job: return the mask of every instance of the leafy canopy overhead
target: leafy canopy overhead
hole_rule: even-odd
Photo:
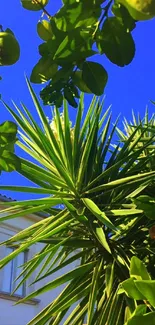
[[[101,64],[94,62],[92,57],[98,54],[102,56],[104,61],[104,55],[113,63],[121,67],[130,64],[135,54],[135,46],[131,31],[136,27],[136,23],[140,20],[146,20],[155,17],[154,0],[147,2],[142,0],[137,3],[136,0],[111,0],[107,1],[101,0],[62,0],[62,6],[57,13],[53,16],[47,11],[46,5],[53,5],[52,1],[44,0],[20,0],[24,9],[42,12],[37,27],[38,36],[44,41],[39,46],[39,53],[41,57],[39,61],[32,70],[30,80],[34,83],[42,84],[47,83],[40,94],[44,104],[54,104],[58,107],[62,106],[63,95],[71,106],[77,107],[77,101],[79,98],[79,90],[97,95],[101,95],[104,91],[108,78],[108,74],[105,67]]]

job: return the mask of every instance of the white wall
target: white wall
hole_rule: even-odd
[[[40,310],[40,305],[34,305],[36,306],[24,304],[13,306],[13,304],[14,302],[10,300],[0,299],[0,325],[26,325]]]
[[[26,325],[28,321],[29,321],[36,315],[56,297],[62,288],[62,287],[49,292],[35,298],[40,299],[40,302],[35,305],[28,304],[22,304],[13,306],[14,302],[9,295],[7,296],[0,293],[0,325]],[[0,242],[5,240],[19,231],[31,225],[36,221],[36,217],[32,215],[31,216],[18,218],[10,220],[0,224]],[[44,246],[41,244],[37,244],[30,247],[29,255],[33,256],[38,250]],[[46,283],[50,280],[56,276],[51,277],[49,277],[39,282],[34,285],[33,290],[35,290]],[[5,256],[5,246],[0,246],[0,260]],[[3,272],[4,272],[3,268],[0,272],[0,287],[3,280]],[[61,272],[57,272],[56,277],[57,276],[61,275]]]

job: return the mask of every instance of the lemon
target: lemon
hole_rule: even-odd
[[[7,32],[0,32],[0,65],[3,66],[12,65],[18,61],[20,54],[20,49],[19,44],[15,37],[13,33]]]
[[[42,7],[45,7],[48,3],[49,0],[36,0],[38,1],[32,0],[21,0],[22,5],[25,9],[35,11],[42,10]]]
[[[145,20],[152,19],[155,15],[155,0],[119,0],[119,4],[120,3],[126,7],[133,19],[138,20]]]

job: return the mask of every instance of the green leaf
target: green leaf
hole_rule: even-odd
[[[50,53],[50,51],[48,47],[48,42],[47,42],[40,44],[38,48],[39,52],[40,55],[44,57],[45,55],[47,57]]]
[[[95,236],[100,243],[105,249],[107,252],[111,254],[111,250],[105,235],[103,228],[100,226],[99,225],[97,221],[95,220],[92,222],[90,222],[91,228]]]
[[[73,71],[73,66],[72,66],[69,64],[64,64],[56,73],[54,77],[53,78],[53,83],[57,84],[58,81],[60,84],[61,79],[64,83],[65,80],[67,82],[69,78]],[[53,87],[55,86],[54,84]]]
[[[100,275],[102,268],[103,264],[103,260],[101,258],[101,261],[98,261],[98,262],[94,268],[92,279],[92,281],[90,291],[88,305],[88,317],[87,321],[88,325],[93,325],[93,321],[92,323],[95,308],[97,295],[99,288],[99,283]]]
[[[105,275],[106,291],[107,297],[109,298],[112,292],[112,290],[114,279],[114,268],[115,266],[114,261],[112,264],[108,264],[106,268]]]
[[[87,31],[81,30],[79,27],[80,31],[77,29],[70,31],[62,41],[57,50],[53,58],[56,62],[60,64],[60,65],[66,63],[71,63],[75,61],[79,61],[93,55],[94,54],[96,54],[96,52],[92,50],[92,42],[90,37]]]
[[[69,1],[65,3],[65,4],[58,12],[55,16],[55,22],[57,26],[60,30],[66,31],[70,31],[79,28],[77,27],[86,28],[91,28],[97,23],[99,16],[100,18],[101,11],[100,4],[98,5],[95,4],[94,1],[89,1],[89,5],[86,1]]]
[[[61,43],[64,39],[66,37],[66,33],[58,29],[56,25],[55,24],[54,18],[52,18],[51,17],[50,22],[52,33],[52,37],[49,38],[48,39],[46,42],[39,45],[39,52],[41,56],[50,56],[51,60],[52,60],[55,54]],[[46,37],[45,34],[44,32],[44,38],[45,36],[47,39],[47,33],[46,33]],[[41,35],[43,36],[42,33]]]
[[[136,198],[133,198],[132,200],[137,207],[138,208],[142,209],[144,213],[146,216],[147,217],[152,220],[155,220],[155,202],[154,198],[151,197],[147,195],[142,195]]]
[[[102,95],[108,79],[108,76],[106,71],[103,67],[103,66],[95,62],[87,61],[83,63],[82,72],[82,78],[86,85],[90,90],[90,91],[96,95]]]
[[[132,59],[134,58],[135,52],[135,45],[132,37],[130,33],[126,31],[124,27],[119,21],[116,17],[111,17],[106,19],[104,23],[100,34],[99,35],[97,43],[99,49],[101,53],[106,55],[110,61],[117,65],[122,67],[131,63]]]
[[[126,323],[123,325],[128,325],[128,321],[132,319],[133,319],[134,316],[139,316],[139,315],[141,316],[145,314],[147,309],[147,306],[143,304],[144,305],[138,305],[132,314],[130,311],[130,309],[128,309],[129,313],[125,320],[126,320]],[[130,307],[125,307],[128,308]]]
[[[50,79],[52,79],[55,74],[56,74],[58,67],[59,66],[48,57],[42,57],[34,67],[31,74],[30,78],[31,82],[36,83],[44,83]]]
[[[141,260],[135,256],[134,255],[131,259],[130,268],[130,277],[136,278],[138,280],[149,280],[150,278],[150,277],[145,266]]]
[[[77,102],[76,102],[74,97],[75,97],[69,86],[66,86],[64,89],[64,97],[72,107],[77,108],[78,104],[77,106]]]
[[[126,7],[119,3],[115,2],[113,6],[112,7],[112,11],[113,13],[119,21],[123,26],[127,32],[130,31],[132,31],[136,26],[135,21],[131,16],[129,13],[129,12]]]
[[[62,269],[66,266],[67,266],[71,263],[76,262],[74,261],[79,261],[80,258],[85,255],[85,254],[84,250],[83,252],[81,252],[77,254],[76,254],[70,258],[65,261],[66,262],[61,263],[56,267],[50,271],[45,273],[46,274],[38,278],[37,276],[37,280],[34,281],[37,282],[54,273]],[[68,239],[66,237],[65,243]],[[63,240],[61,244],[63,247]],[[78,243],[78,240],[77,241]]]
[[[19,303],[21,303],[38,295],[53,289],[69,281],[87,273],[93,269],[95,263],[96,265],[96,261],[95,261],[92,262],[88,263],[81,266],[77,267],[73,270],[63,275],[48,283],[41,288],[38,289],[34,292],[30,294],[26,297],[20,300]]]
[[[72,321],[73,321],[72,325],[75,325],[78,320],[79,322],[79,319],[81,315],[81,314],[86,313],[87,309],[87,302],[88,298],[87,296],[81,301],[80,302],[77,306],[76,304],[76,306],[72,312],[71,312],[69,316],[66,320],[63,325],[69,325],[71,320]]]
[[[21,165],[20,160],[14,153],[10,152],[7,150],[1,150],[0,148],[0,170],[3,170],[7,172],[10,172],[16,170],[20,171],[19,170]]]
[[[106,215],[105,213],[101,211],[98,207],[92,200],[88,198],[86,198],[82,199],[82,200],[86,207],[90,210],[92,214],[96,216],[98,220],[102,222],[105,226],[113,230],[116,230],[115,226],[113,224],[110,220]]]
[[[14,153],[14,146],[16,139],[17,130],[17,126],[15,123],[8,121],[7,121],[0,125],[0,170],[7,171],[5,172],[10,172],[18,169],[19,170],[21,165],[20,160]]]
[[[73,249],[73,247],[77,249],[78,248],[85,248],[83,247],[90,248],[94,248],[95,246],[92,241],[83,239],[72,238],[68,238],[67,242],[65,242],[64,246],[68,247],[72,247]],[[42,243],[48,243],[53,245],[54,243],[54,245],[58,243],[62,240],[66,238],[63,237],[59,238],[58,237],[51,239],[41,240]]]
[[[101,185],[90,190],[85,193],[92,193],[98,191],[100,191],[106,188],[109,188],[117,186],[123,186],[125,184],[131,184],[132,181],[137,182],[141,180],[141,179],[146,180],[149,178],[155,179],[154,178],[154,171],[152,172],[151,170],[151,172],[140,174],[135,175],[126,177],[124,178],[117,179],[114,181],[109,182],[106,184]]]
[[[147,298],[145,299],[149,301],[151,305],[155,307],[155,293],[154,295],[155,289],[155,280],[135,280],[135,285],[139,292]]]
[[[43,21],[38,22],[37,27],[37,31],[40,38],[46,41],[47,41],[52,38],[53,34],[52,32],[52,28],[50,22],[46,20],[41,20]]]
[[[1,124],[0,125],[0,146],[3,145],[8,144],[8,143],[13,141],[14,143],[16,139],[17,130],[17,126],[14,122],[8,121],[5,122]]]
[[[63,86],[61,82],[59,82],[60,89],[52,89],[51,81],[45,88],[41,90],[40,95],[41,99],[43,100],[43,104],[46,105],[54,105],[59,108],[60,107],[62,106],[63,102],[63,97],[61,92],[61,88],[63,88]]]
[[[74,96],[75,97],[79,99],[80,99],[80,97],[78,89],[74,83],[72,82],[74,81],[70,81],[69,83],[69,87],[72,92]]]
[[[128,216],[138,214],[142,214],[143,212],[143,210],[136,209],[132,208],[128,209],[123,209],[113,210],[105,211],[105,214],[108,216]]]
[[[58,194],[59,190],[54,191],[53,189],[49,188],[34,187],[10,186],[0,185],[0,188],[4,190],[10,190],[20,192],[32,193],[43,194]],[[51,197],[51,203],[53,200],[60,201],[55,204],[61,204],[61,200],[63,199],[59,198],[59,197]],[[69,193],[62,192],[62,194],[60,191],[60,196],[61,197],[61,193],[63,197],[64,198],[69,199],[68,194]],[[36,202],[35,200],[36,204],[37,204],[37,199]],[[35,204],[34,201],[33,204]]]
[[[127,325],[151,325],[155,324],[155,312],[151,312],[143,315],[138,315],[134,316],[130,319],[129,320],[127,323]]]
[[[83,92],[88,93],[92,93],[92,91],[88,88],[86,84],[82,78],[82,71],[77,71],[73,73],[72,79],[75,85]]]
[[[121,283],[121,288],[122,288],[121,290],[123,289],[128,296],[128,297],[138,300],[146,300],[146,296],[144,293],[144,295],[139,291],[135,282],[137,282],[132,279],[134,278],[130,278],[126,280]],[[121,294],[122,291],[120,291]]]
[[[132,315],[141,315],[145,314],[147,310],[147,306],[143,304],[144,305],[138,305]]]

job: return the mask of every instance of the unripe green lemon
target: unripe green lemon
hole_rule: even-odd
[[[18,61],[20,54],[20,49],[19,44],[15,37],[12,33],[8,32],[0,32],[0,64],[1,66],[12,65]]]
[[[21,0],[22,5],[25,9],[29,10],[36,11],[42,10],[42,7],[45,7],[48,3],[49,0],[36,0],[38,1],[32,0]]]
[[[119,3],[123,4],[128,10],[130,14],[133,18],[133,19],[138,20],[145,20],[152,19],[155,15],[155,0],[119,0]]]

